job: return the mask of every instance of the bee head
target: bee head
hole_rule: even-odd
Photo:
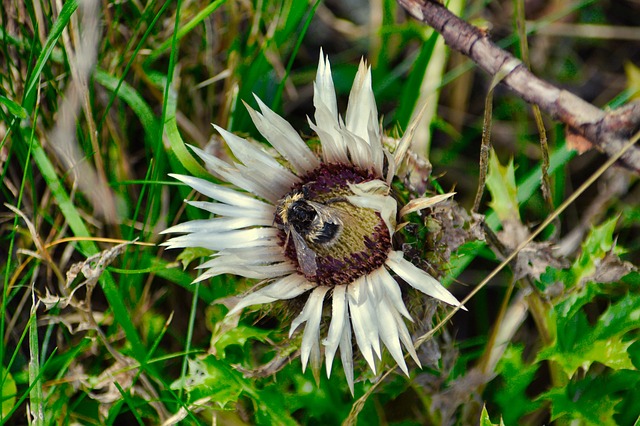
[[[289,207],[287,216],[289,221],[297,232],[302,233],[306,232],[312,225],[317,216],[317,212],[315,208],[303,200],[299,200],[292,203]]]

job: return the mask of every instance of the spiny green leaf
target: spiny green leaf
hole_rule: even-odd
[[[604,267],[603,259],[611,252],[620,251],[613,246],[613,234],[615,230],[616,218],[612,218],[592,229],[581,248],[581,253],[569,269],[555,272],[555,278],[564,284],[569,291],[568,295],[561,301],[556,304],[555,310],[560,317],[570,317],[599,294],[606,293],[608,289],[608,285],[593,282],[589,280],[596,272],[598,267]]]
[[[243,379],[236,371],[230,369],[226,364],[222,363],[212,356],[202,359],[188,359],[188,373],[186,377],[177,380],[170,385],[170,388],[175,390],[180,389],[186,390],[189,394],[190,400],[195,401],[203,398],[207,398],[214,403],[216,409],[223,409],[228,408],[228,405],[236,402],[240,395],[243,387],[241,383]]]
[[[492,423],[490,419],[489,415],[486,409],[486,405],[483,407],[480,419],[480,426],[504,426],[504,423],[502,418],[500,419],[500,423]]]
[[[580,419],[583,425],[596,426],[618,426],[612,417],[616,413],[615,406],[620,400],[615,400],[606,395],[600,395],[597,399],[588,401],[587,402],[583,399],[574,400],[575,395],[567,395],[567,388],[554,388],[545,394],[543,398],[551,401],[551,420],[554,421],[561,417],[566,416],[571,419]]]
[[[244,346],[247,341],[252,340],[257,340],[261,342],[265,342],[270,332],[259,328],[241,325],[238,326],[230,330],[218,338],[215,343],[215,346],[217,353],[224,357],[224,350],[231,345],[235,345]]]
[[[274,392],[273,389],[268,388],[263,390],[259,390],[255,392],[253,400],[256,411],[255,417],[257,425],[289,425],[293,426],[298,424],[291,416],[288,407],[284,402],[284,396],[282,392]]]
[[[177,260],[181,262],[184,270],[186,269],[191,262],[198,259],[208,257],[212,254],[211,250],[195,247],[186,248],[177,256]]]
[[[627,339],[625,335],[630,331],[640,329],[640,297],[633,294],[628,294],[623,299],[612,305],[601,315],[596,323],[595,327],[591,327],[583,310],[570,317],[557,316],[557,338],[553,344],[539,352],[538,360],[550,359],[558,363],[569,378],[573,376],[578,368],[588,369],[594,362],[598,362],[615,370],[624,369],[634,369],[628,349],[635,339]]]
[[[296,425],[284,402],[284,395],[280,392],[274,392],[269,389],[256,389],[251,381],[243,377],[240,373],[233,369],[226,363],[211,355],[203,359],[189,360],[189,374],[184,378],[178,380],[171,384],[171,389],[185,389],[189,394],[189,400],[194,401],[207,398],[216,404],[216,409],[225,409],[237,401],[242,392],[251,399],[255,408],[255,418],[257,424],[282,425]]]
[[[566,386],[554,388],[542,395],[540,399],[550,401],[552,410],[551,421],[563,417],[573,420],[580,420],[581,424],[611,426],[619,424],[615,418],[623,399],[621,395],[637,387],[640,380],[640,373],[636,371],[627,371],[623,370],[612,374],[606,374],[588,375],[581,380],[569,382]],[[635,400],[633,394],[627,396]]]
[[[523,348],[521,345],[516,346],[514,345],[507,348],[498,365],[496,371],[504,380],[504,384],[497,393],[495,398],[496,402],[500,405],[504,418],[508,424],[516,424],[521,417],[527,413],[532,412],[540,406],[540,402],[533,402],[530,397],[525,392],[533,380],[538,369],[538,364],[526,365],[522,358]]]
[[[607,252],[613,249],[613,236],[618,218],[617,216],[607,220],[600,225],[592,228],[581,248],[581,254],[571,267],[571,272],[573,276],[573,284],[576,285],[587,281],[589,277],[594,275],[597,266],[602,258],[603,259]]]
[[[518,194],[517,197],[518,202],[522,203],[531,198],[534,193],[539,190],[541,183],[541,166],[537,166],[521,181],[517,185]],[[550,163],[549,172],[550,176],[562,172],[563,168],[576,154],[575,150],[567,149],[566,144],[563,144],[550,154]],[[486,222],[492,229],[496,229],[498,225],[498,219],[497,215],[494,211],[490,211],[486,217]]]
[[[554,309],[558,316],[565,318],[573,317],[581,308],[592,300],[596,296],[602,292],[599,285],[586,285],[573,291],[566,296],[564,300],[558,302]],[[568,275],[566,271],[561,271],[565,273],[562,273],[560,281],[566,283],[568,278],[565,277]]]
[[[491,149],[489,160],[489,166],[486,183],[488,191],[490,192],[492,199],[489,205],[496,213],[501,221],[514,220],[520,221],[517,196],[517,190],[515,178],[515,170],[512,158],[504,167],[499,161],[495,152]]]
[[[636,340],[635,342],[628,347],[628,352],[632,363],[636,369],[640,370],[640,340]]]
[[[640,297],[635,294],[628,294],[617,303],[611,305],[600,317],[597,322],[593,333],[600,339],[604,339],[625,333],[632,330],[640,328]]]

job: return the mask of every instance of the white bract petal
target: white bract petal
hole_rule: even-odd
[[[343,329],[342,337],[340,343],[340,351],[343,368],[352,396],[354,395],[354,376],[353,353],[351,327],[347,324]],[[345,321],[348,321],[348,313],[345,309]]]
[[[322,153],[324,161],[328,163],[343,163],[345,164],[349,162],[347,151],[347,147],[345,143],[338,123],[327,119],[330,124],[326,124],[325,126],[316,125],[309,120],[308,121],[311,128],[319,137],[322,147]],[[326,108],[322,107],[316,111],[316,116],[327,114],[323,110]]]
[[[363,189],[370,182],[366,182],[363,188],[363,184],[349,184],[349,187],[355,195],[349,196],[346,197],[349,202],[356,206],[371,209],[379,213],[388,228],[390,235],[393,235],[395,228],[395,220],[397,209],[397,203],[394,198],[389,195],[381,195],[364,190]],[[368,185],[372,188],[378,188],[377,184],[374,186]],[[382,182],[376,180],[371,182]],[[388,187],[385,186],[388,192]]]
[[[365,140],[369,140],[369,124],[372,117],[375,122],[378,119],[377,108],[371,85],[371,78],[370,67],[367,67],[363,60],[361,61],[350,94],[345,120],[347,129],[358,136]]]
[[[397,324],[392,313],[393,305],[389,302],[387,298],[383,298],[377,305],[377,310],[376,310],[378,317],[380,337],[394,359],[403,372],[408,376],[409,374],[406,364],[404,360],[404,355],[400,344]]]
[[[295,272],[296,268],[294,264],[286,259],[280,252],[270,247],[256,247],[251,250],[255,256],[240,255],[237,251],[239,249],[229,249],[214,255],[212,259],[201,264],[197,269],[208,269],[205,273],[199,277],[196,281],[201,281],[207,278],[223,274],[234,274],[249,278],[262,279],[273,278],[278,277]],[[260,252],[264,252],[264,256],[256,256]]]
[[[369,134],[369,142],[371,150],[371,159],[370,161],[373,166],[373,170],[378,176],[382,176],[384,167],[385,154],[389,155],[390,160],[392,157],[383,147],[378,124],[375,120],[377,120],[377,116],[372,116],[370,122],[368,130]],[[387,163],[393,164],[392,160]]]
[[[303,334],[301,349],[301,359],[303,372],[305,371],[309,356],[314,348],[319,346],[319,328],[324,298],[329,288],[325,286],[318,286],[313,291],[309,297],[301,313],[292,323],[289,335],[290,337],[301,323],[306,322]]]
[[[264,203],[258,208],[239,208],[236,206],[217,202],[197,201],[185,201],[192,206],[207,211],[216,215],[223,216],[241,218],[251,218],[259,220],[260,223],[271,224],[275,213],[275,207]],[[162,232],[167,234],[167,231]]]
[[[298,296],[312,289],[314,285],[298,275],[288,275],[244,297],[238,303],[227,315],[232,315],[249,306],[270,303],[279,300],[287,300]]]
[[[223,232],[256,226],[269,226],[273,221],[258,220],[254,218],[246,217],[235,218],[219,217],[220,218],[195,220],[182,223],[166,229],[163,233],[181,233],[204,232]]]
[[[358,303],[362,293],[366,293],[366,288],[360,288],[366,286],[366,279],[364,275],[348,286],[348,299],[352,325],[358,346],[371,369],[375,374],[376,368],[374,356],[374,351],[379,357],[380,351],[378,332],[378,325],[369,299],[365,298],[363,302]]]
[[[314,82],[314,94],[313,101],[316,111],[315,115],[316,123],[319,127],[324,128],[338,125],[338,113],[336,97],[331,71],[330,63],[328,57],[324,57],[322,49],[321,48],[319,62],[315,81]],[[320,117],[318,111],[322,112]]]
[[[194,233],[172,238],[161,245],[171,248],[200,247],[218,251],[230,248],[247,248],[265,246],[279,247],[277,243],[277,229],[273,228],[252,228],[254,229],[239,230],[219,233],[211,232]]]
[[[241,165],[235,167],[210,154],[209,154],[198,148],[191,146],[192,150],[205,162],[211,172],[219,176],[226,181],[231,183],[271,202],[276,203],[281,194],[282,188],[271,179],[265,180],[251,170]],[[278,173],[274,169],[273,174]]]
[[[418,366],[421,367],[420,361],[417,355],[410,335],[405,323],[400,315],[394,310],[390,310],[395,320],[400,339],[407,350]]]
[[[384,289],[380,286],[378,282],[380,269],[384,269],[384,266],[374,271],[370,272],[367,276],[367,284],[366,288],[367,292],[367,298],[370,299],[370,303],[375,307],[380,301],[384,295]]]
[[[174,174],[169,174],[169,176],[181,181],[202,194],[218,201],[241,208],[256,210],[260,210],[267,209],[272,207],[265,203],[241,192],[216,184],[210,182],[206,180],[189,176]]]
[[[373,179],[375,180],[366,181],[356,184],[351,184],[350,189],[357,195],[381,195],[385,196],[390,194],[390,187],[384,182],[378,179]]]
[[[350,159],[351,157],[351,163],[362,170],[367,170],[371,168],[371,148],[367,142],[357,135],[343,129],[341,131],[342,139],[348,148]]]
[[[288,122],[274,112],[269,108],[256,96],[254,96],[262,113],[256,111],[245,103],[245,105],[254,123],[260,132],[269,142],[293,167],[298,174],[304,174],[313,170],[320,165],[317,157]]]
[[[331,73],[331,69],[328,57],[324,57],[323,53],[321,48],[319,63],[316,78],[314,82],[314,96],[313,101],[315,109],[315,124],[309,120],[310,127],[314,130],[320,139],[322,146],[323,158],[325,162],[336,163],[348,163],[347,148],[340,131],[341,125],[339,119],[335,91]]]
[[[269,175],[272,181],[277,181],[278,186],[277,191],[280,192],[286,191],[298,182],[299,178],[286,169],[271,156],[246,140],[226,131],[218,126],[214,125],[214,127],[223,137],[232,151],[236,158],[249,168],[255,171],[260,171]]]
[[[402,252],[397,251],[390,252],[386,263],[393,271],[410,285],[415,288],[432,297],[454,306],[461,306],[459,301],[445,288],[434,278],[430,275],[403,258]],[[466,308],[462,307],[461,308],[466,310]]]
[[[348,321],[348,315],[346,299],[346,293],[347,285],[340,285],[333,288],[332,297],[332,310],[331,321],[327,337],[324,341],[325,349],[326,367],[327,377],[330,377],[334,357],[342,338],[345,328],[350,328]]]
[[[221,252],[218,252],[213,255],[214,260],[219,258],[236,259],[244,264],[251,265],[263,265],[287,261],[286,255],[278,250],[274,250],[270,247],[255,247],[251,249],[251,256],[247,256],[247,249],[227,249]],[[213,259],[202,264],[201,267],[209,267],[210,262],[213,262]]]
[[[414,199],[408,202],[400,211],[399,215],[402,217],[410,213],[422,210],[438,203],[452,197],[456,193],[448,193],[446,194],[441,194],[434,196]]]
[[[375,281],[374,285],[379,286],[384,292],[390,303],[392,303],[396,310],[406,318],[413,322],[413,320],[402,299],[401,291],[398,284],[384,267],[371,274],[372,275],[371,279]]]
[[[194,283],[203,281],[219,275],[228,274],[232,274],[254,279],[268,279],[278,277],[296,272],[296,268],[292,263],[287,262],[265,265],[248,265],[241,262],[233,262],[228,259],[214,259],[217,260],[222,260],[227,262],[218,262],[212,266],[207,266],[207,271],[197,278]],[[204,264],[199,267],[205,268]]]

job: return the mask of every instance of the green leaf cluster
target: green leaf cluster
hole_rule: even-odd
[[[513,424],[546,404],[550,406],[551,420],[571,419],[587,425],[604,425],[631,424],[640,414],[640,401],[636,398],[640,379],[639,361],[640,313],[640,286],[627,284],[621,279],[614,282],[601,283],[594,279],[599,268],[606,267],[605,260],[612,253],[622,252],[614,246],[615,217],[592,229],[582,246],[580,254],[569,268],[562,270],[548,270],[541,280],[548,285],[552,282],[559,282],[565,285],[562,295],[556,297],[547,313],[546,325],[554,339],[539,350],[534,358],[525,357],[522,345],[511,345],[501,359],[498,369],[501,384],[493,399],[500,407],[507,424]],[[552,376],[551,387],[535,395],[531,394],[535,379],[540,380],[541,366],[548,364]]]

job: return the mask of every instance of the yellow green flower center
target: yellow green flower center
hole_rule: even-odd
[[[298,270],[309,280],[322,285],[332,286],[350,283],[361,276],[369,273],[383,265],[391,248],[391,239],[389,231],[379,214],[371,209],[355,206],[348,201],[346,197],[354,195],[349,186],[375,179],[372,173],[360,170],[350,165],[332,164],[324,164],[303,178],[302,182],[282,198],[277,207],[275,222],[281,231],[280,240],[287,257],[298,265]]]

